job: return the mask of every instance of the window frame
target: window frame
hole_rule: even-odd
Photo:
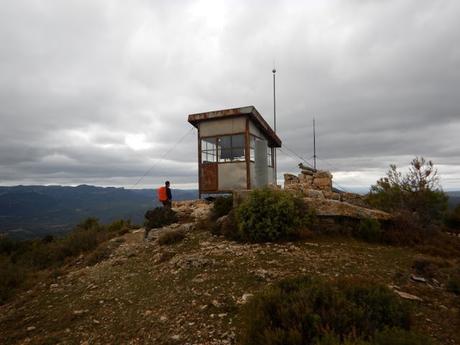
[[[219,164],[241,162],[246,162],[246,133],[242,133],[238,133],[228,134],[209,136],[200,137],[200,164]],[[229,137],[230,141],[230,147],[219,148],[219,142],[222,138],[226,138]],[[241,136],[242,140],[241,146],[233,146],[233,141],[235,136]],[[214,148],[208,149],[203,147],[203,142],[210,141],[212,140],[215,144]],[[226,151],[230,151],[230,158],[226,158],[223,160],[221,160],[221,154],[222,150]],[[211,157],[215,157],[215,161],[205,161],[203,157],[207,156],[211,153]],[[238,159],[234,159],[234,151],[238,150],[243,155],[237,155]]]
[[[257,139],[266,141],[265,139],[253,134],[249,134],[249,148],[250,152],[249,154],[250,162],[255,163],[255,140]],[[268,146],[268,141],[267,144],[267,167],[272,168],[274,167],[273,150],[275,149],[272,147]]]
[[[217,157],[217,138],[213,136],[211,137],[204,137],[200,138],[201,142],[200,143],[201,152],[200,153],[200,163],[203,164],[214,164],[218,162]],[[203,148],[203,142],[209,143],[213,144],[214,146],[208,149],[207,143],[205,148]],[[214,161],[209,161],[207,160],[208,156],[214,157]],[[206,160],[203,159],[203,157],[206,157]],[[214,142],[212,143],[212,138]]]
[[[274,158],[273,160],[274,154],[274,148],[272,147],[267,147],[267,164],[269,168],[273,168],[274,166]]]

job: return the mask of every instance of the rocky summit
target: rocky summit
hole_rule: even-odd
[[[343,238],[315,238],[292,242],[261,244],[240,244],[211,234],[205,223],[212,205],[204,201],[176,202],[174,208],[179,216],[179,222],[151,232],[145,241],[143,228],[133,230],[111,240],[112,250],[108,258],[90,266],[83,255],[62,268],[44,273],[38,284],[27,289],[13,300],[0,307],[0,344],[181,344],[198,345],[237,344],[239,331],[239,311],[257,293],[280,279],[302,275],[319,276],[329,279],[340,277],[371,278],[376,282],[389,286],[415,308],[415,327],[438,340],[440,344],[460,344],[460,336],[456,322],[459,311],[454,295],[447,292],[440,283],[427,277],[414,276],[412,265],[416,253],[409,249],[371,244]],[[180,230],[185,236],[181,241],[168,245],[159,245],[161,235]]]

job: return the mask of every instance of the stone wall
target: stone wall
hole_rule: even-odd
[[[285,179],[284,189],[301,195],[307,204],[315,209],[316,214],[322,218],[335,219],[360,219],[369,218],[376,219],[381,221],[390,219],[391,215],[385,212],[373,209],[367,204],[363,196],[355,193],[337,192],[332,187],[332,174],[327,171],[316,171],[305,166],[299,165],[301,172],[298,176],[291,174],[284,174],[284,181]]]
[[[300,174],[296,175],[292,174],[284,174],[284,186],[285,190],[295,192],[309,198],[320,199],[327,199],[340,201],[363,207],[368,206],[362,196],[358,194],[342,192],[340,193],[335,192],[332,187],[332,174],[328,171],[313,171],[309,169],[302,169]]]

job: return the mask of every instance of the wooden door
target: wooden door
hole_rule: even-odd
[[[200,188],[202,192],[214,192],[218,190],[218,164],[216,163],[207,163],[205,164],[201,164],[201,175]]]

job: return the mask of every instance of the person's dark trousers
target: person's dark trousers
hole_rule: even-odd
[[[163,207],[167,208],[171,208],[172,207],[172,203],[171,200],[167,200],[165,201],[161,201],[163,205]]]

